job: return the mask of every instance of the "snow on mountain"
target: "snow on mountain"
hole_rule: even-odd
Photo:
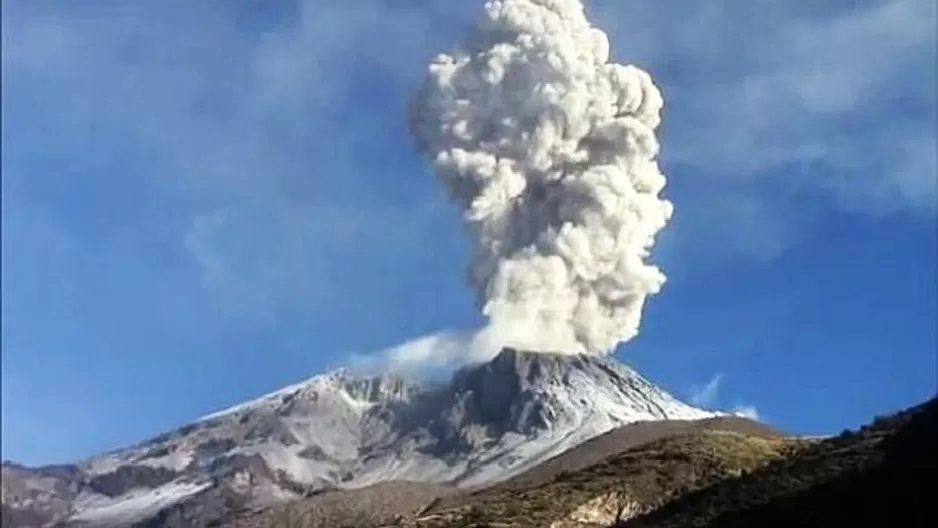
[[[628,423],[649,420],[708,418],[716,414],[683,404],[643,378],[633,370],[613,360],[591,356],[575,356],[520,352],[507,349],[489,363],[458,372],[449,387],[432,397],[430,406],[415,405],[396,422],[389,440],[369,447],[380,454],[390,449],[405,456],[409,466],[385,471],[365,465],[361,478],[369,481],[393,479],[411,479],[435,482],[452,482],[465,487],[488,484],[508,478],[599,434]]]
[[[635,421],[708,418],[716,414],[681,403],[621,363],[609,358],[519,352],[507,348],[490,362],[461,369],[448,385],[424,387],[391,375],[361,378],[342,370],[315,377],[217,413],[137,445],[95,457],[74,466],[66,497],[72,522],[93,521],[95,525],[126,525],[172,506],[200,500],[202,508],[254,507],[299,497],[319,489],[361,487],[387,480],[405,480],[475,487],[507,479],[606,431]],[[4,509],[22,509],[38,502],[9,499],[4,493]]]
[[[163,509],[179,502],[211,486],[210,482],[198,484],[179,482],[176,482],[155,488],[137,488],[115,498],[104,495],[82,495],[73,507],[78,512],[69,519],[76,524],[86,523],[97,526],[102,525],[127,526],[156,514]]]

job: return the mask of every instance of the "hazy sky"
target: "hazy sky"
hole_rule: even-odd
[[[9,0],[2,3],[2,457],[32,464],[67,461],[132,442],[366,354],[441,330],[470,330],[481,323],[464,282],[468,245],[457,218],[406,137],[404,106],[432,56],[456,43],[482,1],[410,0],[167,2]],[[936,391],[936,86],[936,14],[933,0],[792,2],[785,0],[681,2],[588,0],[590,18],[610,35],[616,62],[639,64],[653,75],[665,98],[661,161],[676,211],[653,256],[670,278],[661,294],[649,300],[640,336],[616,355],[682,398],[721,408],[749,407],[778,428],[808,434],[833,432],[928,397]]]

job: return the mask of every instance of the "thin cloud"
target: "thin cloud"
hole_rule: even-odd
[[[474,330],[444,330],[408,340],[402,343],[377,352],[365,354],[352,354],[347,363],[355,370],[365,373],[393,372],[418,376],[429,373],[444,372],[469,364],[490,360],[507,344],[519,339],[517,328],[486,325]]]
[[[368,108],[387,106],[362,90],[362,83],[378,86],[387,97],[400,101],[430,54],[426,44],[447,3],[401,6],[355,1],[337,5],[302,2],[265,5],[262,17],[252,1],[211,5],[152,3],[78,10],[66,4],[34,3],[3,4],[3,78],[4,130],[23,120],[31,124],[4,136],[5,152],[28,152],[38,143],[52,150],[95,153],[74,158],[76,164],[95,162],[93,170],[74,169],[87,179],[80,188],[94,190],[120,188],[142,202],[153,201],[176,231],[178,249],[188,257],[225,312],[264,320],[291,306],[348,303],[335,289],[334,268],[365,259],[386,263],[426,235],[429,210],[438,192],[433,181],[424,175],[406,137],[402,137],[403,121],[369,119]],[[5,187],[71,188],[74,174],[12,165],[4,160]],[[122,228],[144,231],[153,218],[122,219]],[[403,163],[388,163],[388,153],[403,153]],[[127,166],[124,159],[143,160]]]
[[[420,376],[435,370],[450,370],[457,360],[466,356],[470,345],[471,335],[461,332],[445,330],[431,334],[412,339],[398,345],[376,352],[364,354],[351,354],[345,363],[353,371],[367,375],[389,372],[411,376]]]
[[[695,405],[705,407],[710,407],[716,404],[719,391],[723,376],[720,374],[716,374],[706,383],[702,385],[693,387],[691,391],[689,399]]]
[[[755,406],[749,405],[739,405],[732,408],[732,412],[737,415],[746,418],[753,420],[760,420],[760,416]]]
[[[618,60],[633,61],[649,69],[663,90],[666,101],[661,154],[676,209],[668,250],[696,263],[743,256],[770,261],[796,244],[820,221],[821,213],[812,203],[870,216],[898,213],[929,217],[935,215],[938,195],[936,143],[936,58],[935,3],[929,0],[895,0],[821,4],[767,0],[745,4],[719,0],[682,5],[658,4],[654,10],[643,4],[599,0],[590,6],[599,25],[609,29]],[[731,240],[730,244],[710,245],[712,239]]]
[[[705,383],[701,385],[692,386],[688,396],[691,403],[697,406],[711,409],[720,407],[722,385],[724,376],[721,372],[713,376]],[[730,413],[754,420],[759,420],[760,418],[757,408],[753,405],[747,404],[737,404],[730,408]]]
[[[433,210],[429,206],[404,212],[393,208],[379,208],[355,212],[340,207],[318,206],[289,206],[273,209],[267,207],[229,206],[195,216],[183,241],[200,267],[203,284],[219,297],[221,306],[231,315],[262,321],[274,319],[281,310],[304,306],[322,306],[334,311],[342,305],[355,302],[355,287],[346,274],[352,262],[386,263],[416,249],[425,239]]]

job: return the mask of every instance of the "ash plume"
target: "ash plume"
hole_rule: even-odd
[[[648,74],[635,66],[612,63],[607,35],[589,24],[580,0],[488,0],[478,24],[460,49],[436,57],[409,108],[410,128],[417,148],[428,158],[440,182],[461,210],[476,242],[468,280],[476,290],[479,308],[491,321],[482,338],[532,350],[577,353],[605,354],[637,334],[646,297],[659,291],[665,280],[664,274],[647,260],[656,235],[672,216],[672,204],[658,195],[667,183],[656,162],[659,146],[655,134],[664,100]]]

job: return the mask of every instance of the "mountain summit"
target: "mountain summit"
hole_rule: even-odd
[[[4,527],[13,517],[47,521],[54,518],[88,522],[97,526],[126,525],[192,504],[211,511],[268,505],[331,488],[355,488],[390,480],[406,480],[471,488],[507,479],[606,431],[635,421],[708,418],[716,414],[683,404],[616,360],[591,356],[536,353],[505,349],[491,361],[460,369],[447,385],[421,386],[392,375],[360,378],[342,370],[319,376],[203,418],[195,422],[132,447],[98,456],[72,466],[32,469],[4,464]]]

